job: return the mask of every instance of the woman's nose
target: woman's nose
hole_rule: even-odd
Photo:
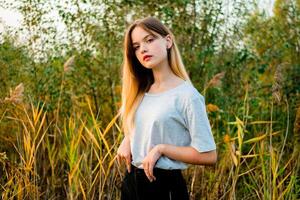
[[[141,53],[145,53],[147,50],[147,48],[145,44],[141,44],[140,48],[141,52]]]

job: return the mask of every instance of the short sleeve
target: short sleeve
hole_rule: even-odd
[[[205,102],[204,97],[200,94],[190,99],[185,103],[187,103],[185,111],[185,115],[186,119],[185,120],[187,124],[187,127],[191,137],[191,142],[190,146],[191,146],[200,152],[204,152],[211,151],[216,149],[216,145],[212,134],[210,125],[206,111]]]

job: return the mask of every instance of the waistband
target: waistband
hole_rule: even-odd
[[[182,170],[180,169],[168,169],[154,168],[153,171],[154,173],[165,174],[174,174],[181,173]],[[139,168],[131,164],[131,169],[133,172],[144,173],[144,169]]]

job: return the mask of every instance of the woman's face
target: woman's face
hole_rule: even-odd
[[[133,30],[131,34],[132,44],[135,54],[140,63],[145,67],[151,69],[158,66],[162,63],[167,61],[167,48],[170,48],[172,44],[170,36],[163,37],[160,35],[156,33],[155,35],[146,31],[142,28],[137,26]]]

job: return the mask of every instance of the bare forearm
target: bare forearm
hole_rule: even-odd
[[[123,139],[126,143],[130,143],[130,140],[129,136],[125,135]]]
[[[169,158],[187,163],[191,164],[202,165],[211,165],[216,163],[217,158],[217,154],[215,150],[207,152],[199,153],[195,148],[191,147],[187,147],[177,146],[165,144],[159,144],[158,147],[161,154]]]

